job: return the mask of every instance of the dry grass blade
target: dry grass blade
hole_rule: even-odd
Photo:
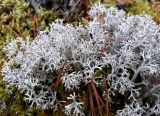
[[[109,112],[108,103],[108,90],[106,88],[105,92],[106,98],[106,116],[109,116]]]
[[[22,37],[22,35],[18,29],[14,28],[11,29],[10,27],[6,26],[6,28],[13,32],[17,37]]]
[[[62,82],[61,78],[64,74],[65,73],[64,68],[67,62],[67,60],[65,60],[64,64],[63,64],[60,72],[58,76],[57,77],[56,84],[55,82],[54,90],[57,90],[60,86]]]
[[[104,18],[104,14],[103,13],[101,18],[102,26],[101,24],[102,30],[103,33],[105,30],[104,26],[105,22]]]
[[[103,79],[103,83],[105,91],[106,101],[106,116],[109,116],[109,109],[108,102],[109,104],[108,97],[109,95],[107,87],[107,80],[105,79]]]
[[[102,116],[102,113],[100,105],[99,99],[98,95],[99,96],[94,83],[92,79],[91,81],[91,86],[93,90],[93,92],[95,96],[98,106],[98,108],[100,116]]]
[[[12,30],[17,36],[21,37],[22,35],[18,29],[14,28]]]
[[[89,83],[88,85],[89,97],[90,108],[93,116],[97,116],[96,115],[94,107],[93,99],[91,89]]]
[[[33,18],[34,22],[34,38],[39,34],[38,21],[38,16],[35,14]]]

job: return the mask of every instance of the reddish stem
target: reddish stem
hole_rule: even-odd
[[[38,15],[35,14],[33,18],[34,22],[34,39],[39,33],[38,22],[37,18],[38,20]]]
[[[98,93],[97,91],[94,83],[92,79],[91,81],[91,86],[93,89],[94,95],[95,95],[98,106],[99,111],[100,115],[101,116],[102,116],[102,113],[99,100]]]
[[[93,116],[97,116],[96,115],[94,107],[93,98],[91,92],[92,94],[90,86],[88,83],[87,87],[88,85],[89,95],[89,100],[91,111]]]
[[[54,90],[57,90],[60,86],[62,82],[61,77],[64,76],[65,73],[64,68],[67,62],[67,60],[65,60],[64,64],[63,64],[60,72],[58,76],[57,77],[56,84],[55,82]]]

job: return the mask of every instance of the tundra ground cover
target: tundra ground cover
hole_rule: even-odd
[[[96,109],[100,115],[116,112],[116,115],[152,115],[154,114],[159,115],[159,91],[160,87],[159,82],[159,78],[160,42],[160,27],[153,21],[151,17],[147,15],[143,16],[138,16],[128,15],[123,11],[112,7],[107,9],[102,4],[97,4],[91,8],[89,14],[92,19],[87,26],[74,27],[72,24],[63,24],[61,20],[52,23],[49,28],[42,32],[32,41],[19,38],[13,41],[4,48],[8,60],[4,64],[2,71],[4,79],[7,83],[7,87],[16,86],[24,96],[24,100],[28,101],[28,106],[32,108],[51,109],[55,112],[59,110],[64,111],[64,114],[69,115],[87,115],[91,112],[94,116]],[[82,97],[85,96],[87,95],[86,99]],[[96,104],[92,101],[95,100]],[[85,103],[86,100],[88,104]]]

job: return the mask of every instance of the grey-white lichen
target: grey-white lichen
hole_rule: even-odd
[[[3,65],[2,73],[8,86],[16,85],[21,92],[25,94],[24,98],[30,102],[30,107],[43,108],[43,109],[52,108],[57,111],[57,104],[61,104],[61,100],[57,99],[56,91],[53,91],[54,81],[57,77],[54,72],[60,72],[60,71],[64,65],[64,70],[61,79],[66,91],[73,91],[81,88],[80,84],[82,82],[86,84],[90,82],[91,79],[99,86],[102,79],[104,78],[102,74],[95,77],[96,70],[102,70],[107,65],[111,68],[107,78],[109,86],[109,98],[112,100],[111,96],[117,95],[117,92],[125,96],[126,92],[130,93],[129,99],[133,99],[133,102],[126,104],[125,108],[117,111],[117,115],[132,115],[154,114],[158,115],[160,104],[159,98],[160,96],[160,83],[152,83],[149,81],[153,75],[158,81],[160,77],[160,27],[153,21],[151,17],[147,15],[143,16],[132,16],[128,15],[123,11],[112,7],[107,9],[102,4],[98,4],[93,6],[89,14],[92,19],[86,27],[75,27],[70,24],[63,25],[61,20],[54,21],[50,26],[50,28],[43,31],[32,41],[24,41],[23,38],[19,38],[14,41],[4,48],[8,61]],[[75,99],[75,93],[70,95],[74,102],[65,106],[65,111],[66,115],[80,115],[84,115],[82,109],[83,103],[78,103]],[[142,103],[143,99],[149,96],[150,93],[154,98],[151,103]],[[146,93],[141,92],[144,89]],[[148,88],[149,84],[151,88]],[[147,107],[144,105],[148,104]]]

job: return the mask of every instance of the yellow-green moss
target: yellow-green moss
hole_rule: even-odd
[[[34,13],[33,8],[30,7],[28,3],[23,0],[3,0],[1,4],[0,5],[0,42],[0,49],[4,46],[4,42],[10,41],[12,39],[17,37],[18,36],[24,36],[24,37],[28,36],[33,37],[34,33],[34,20],[33,22]],[[38,27],[40,30],[44,30],[48,24],[55,20],[56,16],[56,13],[52,11],[44,9],[42,9],[38,17]],[[20,32],[17,35],[16,31]]]
[[[147,0],[136,0],[132,3],[134,4],[132,4],[128,7],[128,11],[129,13],[138,15],[139,14],[148,14],[152,16],[154,20],[158,23],[160,23],[157,18],[156,16],[159,11],[160,13],[160,9],[156,8],[152,8],[150,4],[149,4]]]
[[[127,7],[127,12],[130,14],[138,15],[143,14],[141,15],[146,14],[151,15],[156,22],[159,23],[160,23],[159,21],[160,19],[157,18],[157,13],[159,13],[160,11],[160,9],[156,8],[152,8],[150,2],[149,4],[148,0],[125,0],[127,1],[131,1],[127,3],[126,2],[128,9]],[[106,7],[111,7],[111,6],[115,7],[118,6],[119,2],[118,4],[117,0],[103,0]]]

